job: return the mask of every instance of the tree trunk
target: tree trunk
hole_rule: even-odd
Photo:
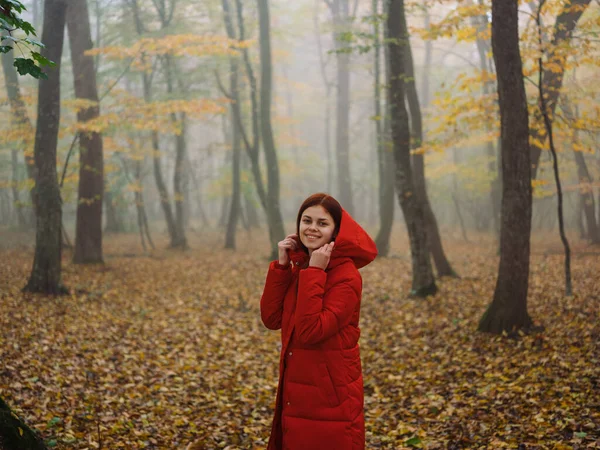
[[[183,183],[185,154],[186,152],[186,115],[181,113],[181,120],[179,120],[176,113],[171,113],[171,121],[175,124],[180,123],[181,127],[180,134],[175,136],[175,142],[176,154],[173,184],[174,188],[175,214],[175,243],[171,242],[171,247],[184,249],[188,248],[187,239],[185,234],[184,213],[184,198],[185,194],[182,187]],[[172,80],[172,69],[174,65],[177,71],[177,67],[171,57],[167,55],[164,60],[165,62],[165,69],[167,81],[167,93],[171,96],[174,92]]]
[[[103,142],[100,133],[94,132],[79,132],[80,152],[79,183],[77,209],[74,263],[102,263],[102,213],[104,186]],[[92,107],[78,110],[77,115],[78,122],[83,123],[95,119],[99,116],[99,103],[93,57],[84,55],[84,52],[92,48],[92,43],[87,0],[70,0],[67,12],[67,24],[71,54],[75,93],[77,98],[96,102]]]
[[[272,71],[270,33],[270,20],[268,0],[258,0],[260,53],[261,69],[261,82],[260,99],[261,131],[267,166],[267,213],[271,246],[271,255],[274,260],[277,256],[277,243],[285,237],[280,207],[280,185],[279,168],[271,122]]]
[[[159,193],[161,206],[167,223],[167,227],[170,238],[170,247],[175,248],[179,247],[179,243],[176,224],[173,214],[168,191],[162,175],[162,168],[160,155],[159,137],[157,131],[152,131],[153,165],[153,170],[157,187]]]
[[[239,125],[236,118],[241,118],[241,103],[239,91],[238,74],[238,65],[235,57],[230,57],[230,81],[229,94],[232,100],[230,112],[231,112],[231,122],[232,131],[231,135],[232,151],[232,196],[230,204],[229,214],[225,239],[225,248],[235,250],[236,246],[236,233],[238,220],[240,215],[241,203],[241,182],[240,171],[241,145],[239,133]],[[228,35],[231,39],[236,39],[233,23],[233,15],[228,0],[222,0],[224,21]]]
[[[31,138],[34,134],[33,127],[27,113],[27,108],[21,95],[18,75],[14,64],[14,50],[2,54],[2,64],[6,89],[11,109],[11,127],[22,128],[24,138],[22,142],[24,153],[25,164],[28,176],[31,181],[35,182],[35,164],[34,159],[30,154]],[[32,226],[35,224],[34,201],[34,194],[32,188],[29,193],[32,204],[31,209],[32,220],[29,225],[23,223],[23,226]],[[18,212],[20,221],[25,219],[25,215],[20,207],[16,205]],[[11,42],[7,41],[1,45],[11,45]]]
[[[410,136],[407,111],[405,103],[406,53],[407,31],[404,18],[405,13],[403,0],[389,0],[389,9],[387,23],[389,40],[390,80],[388,91],[390,97],[391,125],[396,166],[395,179],[400,205],[402,209],[406,224],[410,242],[413,274],[411,295],[423,297],[435,294],[437,290],[429,256],[429,248],[426,230],[425,214],[422,205],[418,198],[410,160]]]
[[[432,40],[428,38],[425,42],[425,53],[423,73],[422,80],[423,104],[424,108],[428,107],[430,103],[430,82],[431,68],[433,49]],[[430,18],[429,9],[427,5],[423,5],[424,17],[424,26],[425,30],[429,31],[430,27]]]
[[[425,216],[427,238],[430,246],[429,250],[434,260],[439,277],[447,276],[456,277],[457,275],[452,268],[445,254],[435,215],[430,204],[426,188],[424,157],[422,151],[412,155],[412,166],[414,173],[414,179],[418,201],[421,203]],[[421,147],[423,141],[422,116],[416,87],[412,53],[408,31],[404,43],[405,69],[406,76],[405,81],[406,95],[410,112],[410,121],[412,128],[412,140],[415,148]],[[405,15],[402,15],[402,30],[408,30]]]
[[[9,197],[9,195],[6,189],[0,189],[0,225],[10,225],[11,221],[12,211],[11,203]]]
[[[580,189],[581,202],[585,216],[586,224],[587,236],[590,240],[592,244],[600,244],[600,226],[597,224],[595,214],[595,202],[593,194],[593,188],[586,186],[582,189]],[[582,153],[574,150],[574,155],[577,166],[579,184],[590,185],[592,181],[584,157]]]
[[[250,89],[251,112],[252,124],[252,142],[247,138],[241,116],[236,118],[244,143],[246,150],[251,162],[251,169],[255,183],[258,197],[263,208],[268,218],[268,201],[261,173],[259,153],[260,141],[260,128],[259,105],[257,97],[258,93],[258,88],[249,53],[247,48],[243,48],[242,51],[245,69]],[[243,7],[242,0],[236,0],[236,8],[239,31],[239,40],[243,42],[246,38],[245,33]],[[235,34],[232,29],[227,29],[228,35],[231,39],[235,39]],[[229,7],[223,3],[224,10]],[[268,222],[269,227],[272,225]]]
[[[589,172],[584,156],[581,151],[576,151],[574,147],[579,141],[579,133],[576,128],[573,132],[573,150],[574,158],[576,163],[579,183],[584,186],[579,189],[581,199],[580,204],[584,214],[586,222],[587,238],[594,244],[600,244],[600,222],[596,223],[595,204],[592,183],[593,180]],[[562,107],[566,114],[572,120],[577,120],[579,117],[578,107],[576,105],[574,115],[568,100],[563,98]],[[580,213],[578,216],[581,217]]]
[[[244,209],[246,213],[248,224],[251,229],[260,227],[260,223],[258,211],[254,194],[254,190],[251,185],[242,186],[242,193],[244,204]],[[243,169],[247,171],[247,166],[249,161],[246,157],[242,158]]]
[[[235,239],[238,221],[240,215],[241,203],[240,176],[240,155],[241,149],[239,137],[239,134],[234,123],[233,128],[233,147],[232,176],[232,194],[228,219],[225,243],[225,248],[230,249],[235,249],[236,247]]]
[[[527,297],[529,273],[530,239],[532,200],[528,119],[528,115],[522,70],[522,64],[519,47],[518,22],[518,0],[492,0],[492,44],[498,82],[498,91],[501,120],[502,164],[503,185],[501,211],[500,258],[498,277],[493,300],[479,323],[479,330],[498,334],[504,331],[510,332],[516,329],[528,329],[533,324],[527,310]]]
[[[42,54],[57,65],[47,70],[48,78],[39,80],[37,123],[34,150],[34,155],[37,174],[35,188],[36,222],[36,247],[31,275],[24,291],[58,295],[67,292],[61,281],[61,240],[62,204],[56,171],[56,157],[58,133],[60,118],[60,67],[64,37],[65,20],[67,5],[64,0],[46,0],[44,11],[44,21],[42,39],[46,47],[42,49]]]
[[[453,193],[452,195],[455,208],[456,216],[461,229],[463,240],[468,243],[469,241],[466,228],[462,214],[460,202],[459,203],[458,183],[456,171],[452,175]],[[455,147],[452,150],[453,160],[454,166],[458,168],[458,155]]]
[[[160,149],[158,132],[152,130],[151,137],[153,156],[153,170],[161,205],[165,218],[170,239],[170,248],[182,248],[182,243],[178,235],[176,223],[170,202],[169,194],[162,174],[162,168],[160,156]],[[137,34],[140,36],[144,33],[144,28],[141,20],[139,6],[136,0],[131,0],[132,11]],[[149,103],[152,101],[151,82],[150,76],[145,72],[142,75],[144,98],[145,102]],[[157,8],[160,16],[162,29],[166,26],[164,14],[164,9]]]
[[[379,61],[381,52],[379,25],[376,19],[374,23],[375,47],[375,92],[376,114],[377,119],[376,123],[379,184],[378,190],[380,227],[375,240],[379,255],[384,257],[388,256],[390,248],[390,238],[393,226],[394,218],[394,169],[393,148],[391,137],[389,98],[385,101],[385,108],[381,110],[381,78],[379,69],[380,65]],[[384,69],[385,83],[389,87],[389,67],[388,48],[384,45]],[[378,15],[377,0],[373,0],[374,17]],[[384,13],[387,13],[387,0],[384,3]],[[387,30],[384,26],[384,37],[387,38]]]
[[[349,0],[333,0],[330,3],[333,17],[337,70],[336,127],[336,153],[337,167],[338,197],[341,204],[351,215],[354,213],[350,160],[349,123],[350,117],[350,54],[343,50],[345,46],[343,38],[349,27]]]
[[[115,195],[109,190],[105,191],[104,201],[105,199],[106,217],[106,222],[105,233],[119,233],[124,231],[123,219],[119,211],[119,209],[115,204]]]
[[[5,450],[48,450],[42,439],[37,432],[29,427],[15,414],[4,400],[0,397],[0,449]]]
[[[564,78],[565,64],[567,58],[572,54],[572,50],[564,44],[568,44],[579,19],[590,4],[591,0],[570,0],[565,2],[562,12],[557,17],[554,28],[554,35],[550,46],[551,50],[546,61],[552,64],[547,64],[543,74],[543,90],[547,96],[546,103],[551,120],[557,105]],[[531,136],[531,164],[532,178],[536,179],[543,144],[547,138],[547,134],[543,125],[530,130]],[[542,116],[539,110],[536,115],[536,122],[542,122]]]
[[[13,200],[12,204],[16,214],[17,220],[17,225],[20,230],[27,229],[27,224],[22,205],[20,199],[18,182],[19,184],[18,168],[19,164],[18,157],[18,152],[16,149],[12,149],[11,152],[11,188],[13,196]]]
[[[186,115],[182,113],[181,122],[182,129],[180,134],[175,137],[176,141],[176,156],[174,176],[174,189],[175,211],[177,239],[177,244],[175,247],[186,249],[188,246],[185,230],[185,224],[184,209],[186,192],[183,190],[184,166],[184,162],[186,150]]]
[[[145,240],[147,240],[153,250],[155,246],[152,240],[149,228],[143,193],[142,168],[142,161],[136,161],[135,178],[137,186],[135,193],[135,199],[138,221],[139,230],[143,248],[145,252],[146,250]]]

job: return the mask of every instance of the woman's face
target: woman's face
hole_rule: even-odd
[[[319,205],[308,207],[302,214],[299,230],[299,237],[303,245],[310,251],[315,250],[332,241],[333,235],[335,228],[335,224],[332,217],[325,208]]]

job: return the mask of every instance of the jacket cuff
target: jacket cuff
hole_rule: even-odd
[[[279,264],[277,260],[275,260],[271,262],[271,268],[274,269],[285,270],[289,270],[291,266],[290,264],[286,265],[283,265]]]

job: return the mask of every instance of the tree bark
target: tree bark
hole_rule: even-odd
[[[510,332],[516,329],[528,329],[533,324],[527,310],[527,297],[529,274],[530,238],[532,203],[528,116],[519,46],[518,23],[518,0],[492,0],[492,46],[497,74],[499,103],[501,120],[502,162],[503,188],[501,210],[500,261],[497,282],[492,302],[479,323],[479,330],[498,334],[504,331]]]
[[[236,233],[238,221],[240,217],[241,203],[241,145],[239,129],[236,117],[241,117],[241,104],[239,91],[238,72],[238,64],[235,58],[231,56],[230,61],[230,83],[229,94],[232,100],[230,108],[232,133],[231,132],[232,152],[232,195],[225,239],[225,248],[235,250],[236,246]],[[235,33],[233,23],[233,15],[228,0],[222,0],[224,20],[228,35],[235,40]]]
[[[75,248],[73,263],[103,263],[102,246],[102,218],[104,186],[103,142],[101,134],[96,132],[79,132],[80,154],[79,179],[76,225]],[[84,52],[92,48],[91,32],[88,9],[87,0],[70,0],[67,12],[67,26],[71,51],[71,55],[75,94],[77,98],[91,101],[95,104],[87,108],[78,110],[77,115],[78,122],[83,123],[95,119],[99,116],[99,101],[96,83],[96,74],[93,57],[84,55]]]
[[[271,255],[275,260],[277,253],[277,243],[284,238],[284,230],[280,207],[280,183],[279,168],[272,128],[271,119],[272,73],[269,5],[268,0],[258,0],[260,53],[261,69],[260,109],[261,125],[261,132],[267,165],[267,215],[269,223],[269,233],[271,245]]]
[[[600,225],[596,223],[595,210],[595,202],[593,194],[593,189],[590,187],[585,187],[584,189],[580,189],[581,203],[585,217],[586,223],[587,237],[591,242],[593,244],[600,244]],[[591,185],[592,179],[587,167],[584,157],[582,153],[574,150],[573,151],[577,168],[579,183],[582,184]]]
[[[175,208],[175,242],[172,242],[171,247],[184,249],[188,248],[187,238],[185,233],[184,212],[184,198],[185,194],[183,188],[184,165],[186,150],[186,115],[181,113],[181,121],[178,117],[176,113],[171,113],[171,121],[175,124],[180,123],[181,127],[180,134],[175,136],[175,146],[176,152],[173,185]],[[167,93],[171,96],[174,91],[172,79],[172,69],[174,65],[177,71],[175,63],[168,54],[164,59],[165,65],[164,69],[166,73],[167,85]]]
[[[336,124],[336,151],[338,192],[340,204],[352,215],[354,212],[350,160],[349,122],[350,118],[350,53],[344,50],[343,35],[349,28],[349,0],[332,0],[330,4],[332,12],[334,28],[334,38],[336,54],[337,70]]]
[[[543,90],[547,96],[546,104],[551,121],[554,114],[562,87],[566,65],[566,60],[573,51],[564,44],[569,42],[579,19],[592,0],[570,0],[565,2],[562,12],[557,17],[554,28],[554,34],[547,60],[551,64],[546,64],[543,74]],[[531,164],[532,178],[536,180],[542,147],[547,138],[547,134],[543,126],[534,128],[530,131],[531,135]],[[542,122],[543,118],[540,111],[536,115],[536,122]]]
[[[5,450],[48,450],[42,439],[37,432],[28,426],[15,414],[4,400],[0,397],[0,449]]]
[[[268,217],[268,209],[267,192],[264,185],[260,167],[259,148],[260,150],[260,118],[257,83],[247,47],[241,50],[243,56],[244,64],[250,90],[252,129],[252,143],[247,137],[245,131],[242,118],[241,116],[236,119],[243,139],[246,150],[251,162],[251,169],[255,183],[258,197],[263,208]],[[236,8],[239,32],[239,40],[242,41],[246,40],[245,32],[243,8],[242,0],[236,0]],[[228,35],[231,39],[235,39],[235,34],[232,30],[228,30]],[[270,223],[268,219],[269,228]]]
[[[105,233],[119,233],[124,231],[123,219],[120,213],[119,209],[115,204],[115,196],[110,190],[106,190],[104,198],[105,202],[106,214],[106,222]]]
[[[380,227],[375,240],[379,255],[384,257],[388,256],[390,248],[390,238],[393,226],[394,218],[394,167],[393,146],[391,140],[389,97],[382,112],[381,105],[380,55],[381,51],[379,25],[376,19],[374,23],[375,47],[375,99],[377,120],[376,124],[379,185],[378,190]],[[389,67],[388,48],[384,44],[384,74],[386,86],[389,86]],[[378,15],[378,0],[373,0],[373,17]],[[384,1],[384,13],[387,13],[387,1]],[[384,26],[384,37],[387,38],[387,30]]]
[[[28,225],[25,216],[22,203],[21,205],[18,185],[19,181],[18,167],[19,167],[18,155],[18,151],[15,149],[11,149],[11,187],[13,198],[12,205],[16,215],[17,219],[17,225],[19,229],[26,229]]]
[[[168,191],[163,176],[160,155],[160,148],[158,132],[152,130],[151,138],[153,153],[153,170],[161,205],[165,218],[170,239],[170,248],[185,248],[186,242],[182,242],[177,231],[177,227],[176,222],[171,205]],[[139,6],[136,0],[131,0],[131,5],[136,31],[140,37],[144,32],[144,27],[140,15]],[[161,28],[164,29],[172,18],[173,10],[168,11],[163,1],[162,3],[155,3],[161,22]],[[144,99],[148,104],[152,101],[151,78],[145,71],[142,75]],[[174,7],[173,3],[170,7]]]
[[[225,248],[230,249],[236,249],[236,241],[235,241],[237,226],[241,208],[240,163],[241,144],[237,127],[233,122],[232,143],[233,158],[232,165],[232,194],[228,219],[225,243]],[[232,84],[238,82],[232,80]]]
[[[434,260],[439,277],[448,276],[457,277],[445,254],[435,215],[430,204],[426,188],[424,156],[422,152],[418,152],[412,156],[412,165],[417,197],[422,206],[425,215],[426,231],[429,244],[429,250]],[[409,35],[407,31],[404,43],[405,69],[406,76],[405,81],[406,95],[409,106],[412,131],[412,140],[414,148],[420,148],[423,141],[422,118],[418,95],[416,87],[413,61]],[[402,29],[408,31],[405,14],[399,20],[403,20]]]
[[[158,192],[159,192],[161,206],[164,214],[170,239],[170,247],[175,248],[179,247],[179,243],[176,223],[174,218],[169,195],[162,173],[162,166],[160,156],[160,152],[159,137],[157,131],[152,131],[151,137],[153,152],[153,170]]]
[[[60,67],[64,37],[65,20],[67,5],[64,0],[46,0],[44,11],[44,21],[42,39],[46,47],[42,49],[42,54],[57,65],[47,70],[48,79],[39,79],[38,110],[34,150],[34,155],[37,174],[35,188],[36,222],[36,246],[32,271],[28,282],[24,289],[26,291],[57,295],[67,292],[61,281],[61,259],[62,251],[61,240],[62,204],[56,171],[56,159],[58,132],[60,119]]]
[[[389,0],[389,8],[387,20],[390,69],[390,81],[388,90],[390,97],[391,125],[396,166],[395,179],[400,205],[404,215],[410,242],[413,274],[412,281],[412,295],[422,297],[435,294],[437,290],[429,256],[429,249],[424,210],[418,196],[412,171],[410,157],[410,136],[407,112],[405,102],[406,54],[407,30],[404,25],[403,17],[405,13],[403,0]]]

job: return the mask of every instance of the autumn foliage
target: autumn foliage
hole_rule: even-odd
[[[61,449],[223,448],[234,449],[264,449],[268,436],[277,379],[279,335],[261,325],[258,305],[267,265],[268,243],[264,234],[243,240],[237,253],[222,251],[221,237],[205,235],[186,253],[162,251],[142,255],[133,236],[107,238],[104,267],[81,267],[70,264],[70,255],[64,255],[64,281],[71,289],[71,296],[56,298],[21,294],[20,289],[29,273],[31,248],[2,248],[0,286],[0,394],[26,422],[39,430],[50,447]],[[530,313],[546,329],[540,334],[492,337],[474,330],[493,293],[497,263],[493,241],[485,236],[468,245],[450,241],[449,245],[464,278],[439,280],[439,293],[425,300],[407,299],[411,279],[409,250],[401,235],[392,240],[392,258],[376,261],[362,271],[364,281],[360,339],[365,385],[367,448],[491,448],[563,449],[599,447],[600,415],[598,407],[600,349],[599,343],[600,286],[596,280],[600,256],[584,244],[576,244],[573,271],[576,296],[566,299],[562,294],[560,242],[554,237],[540,236],[534,242],[530,291]]]

